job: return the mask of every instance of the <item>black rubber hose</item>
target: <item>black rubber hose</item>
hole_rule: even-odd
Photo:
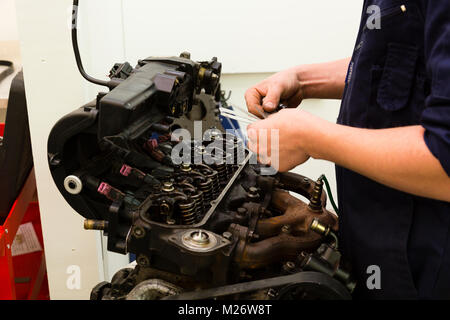
[[[79,71],[84,78],[88,81],[95,84],[103,86],[109,87],[109,81],[107,81],[96,79],[88,75],[85,71],[82,62],[80,54],[78,45],[77,32],[77,27],[79,0],[73,0],[72,19],[73,24],[72,29],[72,43],[76,61]]]

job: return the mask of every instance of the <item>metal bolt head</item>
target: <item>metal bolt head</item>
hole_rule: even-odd
[[[160,204],[160,213],[164,215],[167,215],[169,213],[170,209],[170,207],[168,203],[164,201]]]
[[[133,231],[133,235],[137,238],[140,238],[144,237],[145,233],[146,232],[142,229],[144,228],[138,227],[134,227]]]
[[[290,233],[291,229],[292,228],[288,225],[284,225],[281,230],[283,233],[288,234]]]
[[[242,207],[241,207],[237,209],[238,214],[241,216],[245,216],[248,211],[246,208]]]
[[[325,253],[326,249],[327,249],[326,245],[322,244],[317,250],[317,253],[321,254]]]
[[[291,270],[295,268],[295,264],[293,262],[289,261],[285,263],[285,265],[287,269]]]
[[[167,181],[165,182],[164,182],[162,187],[162,191],[169,192],[174,191],[174,187],[172,182],[171,181]]]
[[[232,238],[232,233],[230,232],[225,232],[221,235],[226,239],[229,240]]]
[[[190,172],[192,170],[190,164],[188,163],[182,163],[181,166],[181,171],[186,172]]]
[[[250,187],[249,190],[250,193],[255,194],[258,192],[258,188],[254,187]]]
[[[270,298],[274,298],[278,295],[277,294],[276,290],[275,290],[271,288],[271,290],[270,288],[267,292],[267,296]]]
[[[139,265],[143,267],[146,267],[150,265],[150,262],[148,257],[144,255],[139,255],[136,260]]]
[[[181,53],[180,56],[181,58],[190,59],[191,55],[189,52],[185,51]]]
[[[259,189],[254,187],[250,187],[248,193],[248,197],[252,199],[258,198],[259,196],[258,192],[259,190]]]
[[[252,239],[256,240],[259,239],[259,235],[254,232],[255,231],[251,231],[248,233],[248,237],[251,239]]]

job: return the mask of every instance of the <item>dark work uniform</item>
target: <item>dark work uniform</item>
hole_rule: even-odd
[[[364,6],[361,25],[349,70],[338,123],[354,127],[377,129],[421,124],[426,130],[424,139],[430,151],[440,162],[446,172],[450,177],[450,0],[366,0]],[[337,176],[340,213],[340,229],[341,249],[351,264],[359,281],[354,297],[376,299],[450,299],[450,203],[428,199],[404,193],[379,184],[352,171],[337,166]],[[371,265],[379,266],[381,273],[381,290],[369,290],[366,285],[369,275],[366,270]],[[366,22],[370,17],[366,9],[371,5],[378,5],[381,9],[381,29],[377,29],[373,19],[369,21],[370,28]]]

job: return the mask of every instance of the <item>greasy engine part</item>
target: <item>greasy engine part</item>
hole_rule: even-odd
[[[51,174],[59,190],[71,207],[86,219],[84,225],[88,230],[101,230],[108,239],[108,250],[122,254],[131,253],[136,254],[136,267],[119,270],[111,281],[98,284],[91,292],[91,299],[203,299],[214,298],[247,299],[308,299],[312,298],[349,299],[354,284],[341,258],[334,233],[337,229],[337,217],[325,209],[326,198],[321,179],[316,181],[291,173],[281,173],[267,177],[265,167],[256,163],[255,157],[244,148],[242,140],[230,133],[225,134],[217,116],[223,99],[220,87],[221,65],[216,59],[200,62],[191,61],[189,53],[182,53],[180,57],[150,58],[140,60],[134,69],[129,63],[116,64],[110,72],[110,81],[95,80],[84,72],[77,47],[75,29],[72,33],[77,65],[86,80],[108,87],[109,92],[99,93],[95,100],[61,119],[53,128],[48,139],[48,158]],[[288,193],[297,193],[307,199],[308,204]],[[189,138],[177,132],[182,128],[187,129]],[[196,120],[203,122],[201,132],[195,132],[198,127]]]
[[[219,79],[221,67],[217,59],[199,63],[189,60],[184,53],[180,58],[151,58],[140,61],[135,69],[124,63],[113,68],[111,83],[116,83],[109,93],[100,93],[96,100],[63,118],[53,127],[48,144],[49,165],[54,181],[69,204],[86,219],[85,229],[102,230],[108,238],[108,250],[123,254],[132,253],[136,254],[137,267],[119,272],[112,281],[99,284],[92,292],[92,299],[154,299],[169,296],[205,297],[211,288],[224,288],[216,292],[217,297],[251,299],[261,299],[281,297],[310,297],[322,294],[322,298],[337,297],[348,298],[354,283],[342,263],[333,235],[337,228],[337,217],[325,209],[326,197],[321,180],[315,181],[294,173],[281,173],[271,176],[262,175],[263,169],[245,149],[241,140],[229,133],[225,134],[216,116],[221,102]],[[200,107],[199,100],[211,118],[201,132],[206,141],[183,140],[173,131],[185,126],[191,134],[195,127],[186,115]],[[299,274],[298,279],[287,285],[285,276]],[[321,274],[310,278],[301,276],[306,270]],[[289,193],[294,192],[308,199],[308,204]],[[317,277],[321,279],[314,287],[309,283]],[[258,281],[265,279],[269,280],[264,287]],[[174,161],[174,155],[180,156],[183,161]],[[341,295],[330,295],[329,288],[333,293],[347,292]]]

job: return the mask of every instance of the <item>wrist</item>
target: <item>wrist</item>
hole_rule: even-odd
[[[294,67],[302,97],[303,99],[307,99],[314,98],[312,95],[311,88],[312,90],[312,84],[311,80],[313,77],[313,71],[311,67],[311,65],[300,65],[295,67]]]
[[[330,160],[328,152],[332,146],[333,136],[337,134],[338,126],[335,124],[305,112],[301,110],[300,118],[298,123],[300,123],[297,142],[298,142],[298,147],[305,151],[312,158],[319,160]]]

